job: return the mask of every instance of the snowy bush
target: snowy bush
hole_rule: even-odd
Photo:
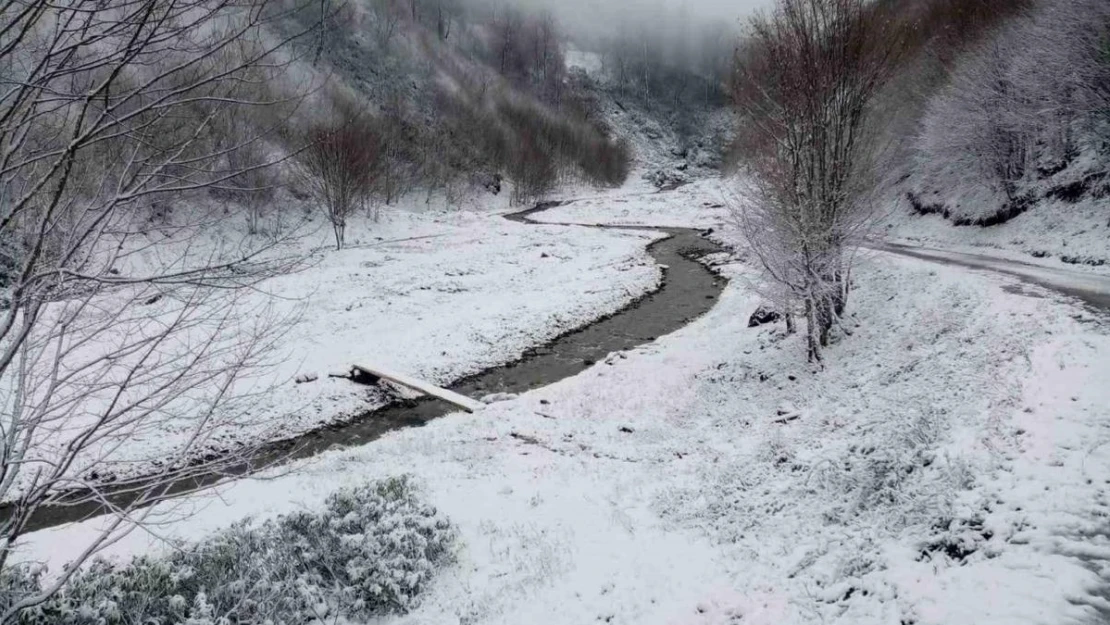
[[[679,171],[659,169],[648,172],[643,175],[644,179],[660,189],[677,187],[689,182],[689,177]]]
[[[384,611],[406,611],[431,579],[438,564],[448,559],[452,531],[447,521],[413,495],[411,486],[406,479],[383,482],[336,494],[329,498],[324,515],[300,514],[283,518],[274,539],[283,544],[295,561],[305,563],[310,572],[301,579],[314,591],[339,601],[343,612],[349,614],[369,614]]]
[[[6,613],[14,607],[17,602],[40,592],[42,585],[41,578],[44,571],[42,567],[30,565],[16,565],[5,567],[0,573],[0,612]],[[40,606],[24,611],[21,622],[37,623],[45,622]]]
[[[409,479],[392,479],[332,494],[322,514],[298,513],[253,526],[248,522],[240,523],[197,544],[181,545],[167,556],[139,557],[122,566],[101,559],[75,574],[62,591],[45,604],[22,614],[20,622],[27,625],[219,625],[235,623],[271,623],[275,625],[299,625],[316,620],[365,617],[410,609],[438,568],[449,560],[454,533],[447,520],[418,498]],[[42,588],[38,570],[13,568],[0,575],[0,604],[8,606]]]

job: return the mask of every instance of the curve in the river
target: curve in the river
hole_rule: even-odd
[[[665,268],[660,287],[613,314],[566,333],[539,347],[530,350],[515,362],[489,369],[452,384],[449,389],[473,398],[493,393],[521,393],[539,388],[577,374],[612,353],[637,347],[682,327],[712,308],[727,282],[695,259],[706,254],[722,251],[721,247],[693,229],[634,226],[581,226],[532,222],[529,215],[565,204],[561,202],[547,202],[530,209],[505,216],[512,221],[546,227],[556,226],[663,231],[669,236],[651,244],[647,249],[655,261]],[[282,462],[309,457],[329,450],[366,444],[391,431],[409,427],[418,427],[456,410],[440,400],[424,398],[391,405],[367,413],[346,423],[317,430],[289,439],[267,444],[250,460],[206,477],[183,481],[168,488],[171,494],[187,493],[229,477],[246,475]],[[27,531],[46,528],[103,514],[107,508],[99,502],[44,508],[36,515]],[[133,502],[133,493],[120,491],[108,495],[114,506],[124,506]]]

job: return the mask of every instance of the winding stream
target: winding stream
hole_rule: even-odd
[[[651,244],[647,249],[655,261],[664,267],[663,280],[657,289],[609,316],[572,331],[528,352],[515,362],[487,370],[449,385],[450,390],[475,398],[494,393],[521,393],[543,387],[579,373],[614,352],[632,349],[678,329],[710,310],[725,287],[727,280],[714,274],[695,258],[723,250],[694,229],[632,226],[580,226],[531,222],[530,215],[564,204],[549,202],[505,217],[518,223],[551,226],[583,227],[665,232],[668,237]],[[305,458],[330,450],[367,444],[392,431],[409,427],[417,427],[458,410],[444,402],[430,398],[401,402],[367,413],[346,423],[317,430],[286,440],[267,444],[250,460],[215,474],[179,482],[167,489],[170,494],[186,493],[229,477],[246,475],[282,462]],[[42,509],[36,514],[27,532],[81,520],[104,513],[107,509],[100,502],[64,505]],[[114,505],[125,506],[135,500],[132,492],[118,490],[108,496]]]

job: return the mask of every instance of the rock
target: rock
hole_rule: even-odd
[[[752,314],[749,320],[748,327],[751,328],[773,323],[782,319],[782,314],[775,310],[769,304],[761,304]]]
[[[658,189],[662,190],[667,189],[674,189],[689,182],[688,176],[679,171],[670,171],[662,169],[658,169],[644,174],[643,178],[652,184]]]
[[[630,434],[634,433],[634,431],[631,427],[625,426],[621,426],[618,430],[622,433]]]
[[[473,175],[471,181],[474,186],[483,188],[490,193],[496,195],[500,193],[502,189],[502,177],[500,173],[493,173],[493,174],[482,172]]]
[[[801,418],[802,412],[795,407],[791,402],[783,402],[777,410],[777,418],[774,419],[774,422],[780,424],[786,424]]]
[[[609,365],[613,365],[619,360],[627,359],[628,357],[627,353],[623,352],[616,352],[609,355],[605,360],[605,364]]]
[[[366,385],[377,385],[381,380],[379,377],[371,375],[360,369],[352,368],[350,378],[355,383]]]
[[[514,400],[519,396],[513,393],[493,393],[482,397],[479,401],[487,405],[497,403]]]

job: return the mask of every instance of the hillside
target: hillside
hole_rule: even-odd
[[[1110,618],[1110,8],[1105,0],[515,0],[99,0],[95,5],[26,0],[0,10],[0,625],[585,625],[1096,625]]]
[[[958,37],[938,27],[927,28],[895,81],[900,97],[891,96],[884,105],[897,107],[898,156],[889,177],[894,181],[884,201],[888,206],[884,235],[930,244],[987,247],[1073,266],[1099,267],[1109,263],[1106,241],[1110,233],[1110,213],[1106,208],[1110,190],[1110,117],[1110,68],[1105,61],[1110,20],[1107,4],[1098,1],[994,3],[985,0],[971,5],[956,21],[966,26]],[[935,2],[931,16],[954,11],[955,3]]]
[[[635,162],[638,169],[679,165],[715,169],[728,123],[723,120],[708,128],[699,120],[726,106],[714,77],[701,78],[693,69],[677,67],[667,70],[689,87],[684,92],[661,91],[661,87],[616,80],[599,53],[577,51],[549,13],[498,4],[431,2],[411,4],[366,0],[345,5],[327,18],[323,33],[297,42],[302,70],[321,86],[307,98],[310,103],[293,118],[306,127],[320,124],[319,115],[331,111],[332,123],[356,123],[370,128],[380,145],[375,200],[389,204],[404,194],[445,192],[451,197],[499,189],[503,180],[517,205],[533,201],[560,186],[583,184],[602,187],[620,185]],[[293,30],[300,24],[285,24],[283,30]],[[568,53],[579,61],[568,64]]]

